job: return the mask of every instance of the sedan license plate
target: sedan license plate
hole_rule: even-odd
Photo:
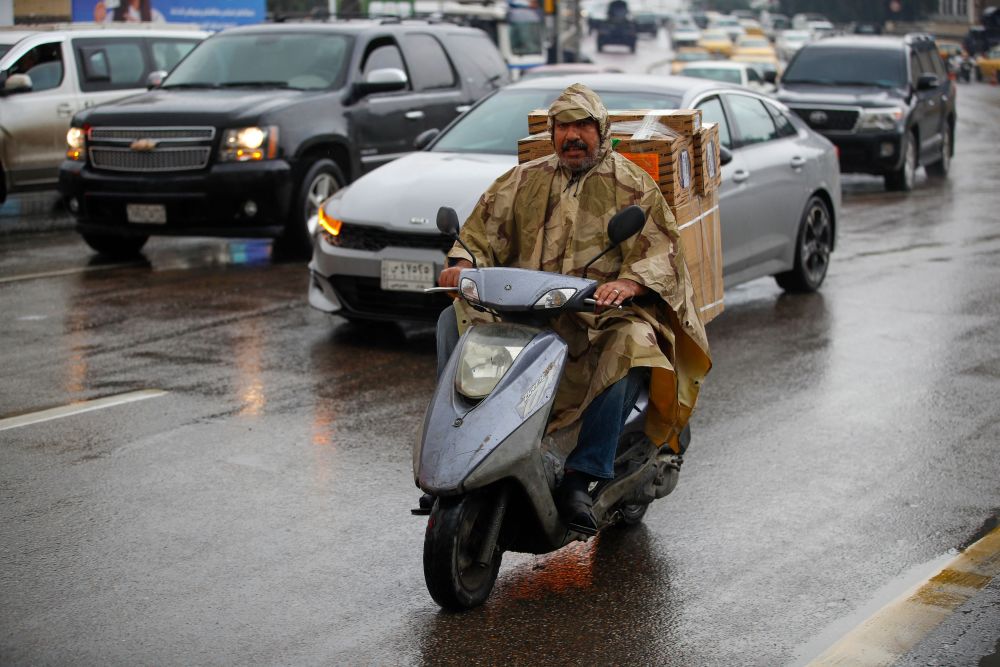
[[[161,224],[165,224],[167,221],[166,209],[164,205],[160,204],[126,204],[126,215],[128,223]]]
[[[383,290],[419,292],[435,285],[434,262],[428,262],[392,260],[382,260],[381,267],[381,286]]]

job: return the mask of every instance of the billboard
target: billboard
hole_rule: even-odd
[[[262,23],[266,18],[265,0],[72,0],[72,21],[77,22],[97,22],[102,23],[147,21],[152,22],[187,23],[197,24],[200,28],[213,31],[239,25]]]

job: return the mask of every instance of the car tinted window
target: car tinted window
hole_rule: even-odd
[[[902,87],[907,80],[906,65],[902,50],[893,49],[852,49],[805,45],[783,73],[782,83],[787,84],[811,83],[821,85],[868,85],[884,87]]]
[[[798,132],[794,125],[784,112],[771,104],[765,103],[763,104],[772,117],[775,125],[778,137],[784,137],[796,135]]]
[[[386,42],[377,44],[370,48],[362,66],[362,74],[365,76],[378,69],[393,68],[407,71],[405,63],[401,52],[398,46],[393,42]]]
[[[146,65],[142,53],[142,48],[138,41],[126,42],[102,42],[95,41],[78,45],[76,51],[77,62],[80,67],[80,88],[87,91],[100,90],[113,90],[129,88],[142,88],[145,84]]]
[[[503,90],[492,96],[468,112],[434,143],[432,150],[438,152],[468,152],[516,155],[518,140],[527,136],[527,115],[530,111],[547,108],[563,90]],[[676,97],[651,93],[598,92],[608,109],[677,108],[681,101]]]
[[[173,69],[181,59],[189,53],[198,43],[194,41],[152,39],[150,44],[153,62],[152,66],[154,70],[160,70],[169,71]]]
[[[456,84],[453,67],[442,46],[433,36],[426,34],[408,34],[403,37],[403,42],[407,53],[414,90],[427,90],[449,88],[453,88]]]
[[[32,91],[42,91],[58,87],[62,81],[64,72],[60,43],[47,43],[32,48],[17,60],[8,70],[8,74],[26,74],[32,79]]]
[[[760,100],[747,96],[735,94],[731,94],[727,97],[733,116],[733,122],[738,130],[741,146],[765,142],[777,138],[777,133],[775,125],[770,115]]]
[[[942,80],[947,78],[947,69],[940,55],[937,51],[931,50],[929,54],[934,73],[936,73]]]
[[[230,35],[222,33],[201,43],[177,66],[164,83],[163,88],[183,86],[223,87],[227,86],[286,87],[311,89],[342,86],[352,40],[347,35],[310,32],[269,32]]]
[[[475,80],[483,79],[497,82],[506,81],[508,74],[507,66],[496,48],[485,35],[465,34],[459,35],[448,35],[448,40],[453,46],[455,54],[462,54],[455,63],[464,78],[471,78]]]
[[[703,122],[709,122],[718,123],[720,134],[720,141],[721,145],[732,149],[732,143],[728,120],[719,98],[717,97],[711,97],[698,104],[698,108],[702,109]]]

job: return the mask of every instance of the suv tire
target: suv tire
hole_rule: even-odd
[[[145,235],[124,237],[82,232],[81,234],[85,242],[99,254],[114,258],[131,258],[137,256],[149,237]]]
[[[345,178],[336,163],[328,159],[320,159],[311,163],[300,183],[282,235],[276,241],[276,252],[286,256],[306,256],[312,251],[312,243],[308,229],[308,220],[318,209],[322,202],[344,186]]]
[[[942,134],[942,154],[940,160],[924,166],[928,176],[941,179],[946,178],[950,169],[953,147],[953,130],[950,123]]]
[[[914,186],[917,167],[917,144],[915,136],[911,133],[906,133],[902,148],[904,157],[903,162],[899,169],[884,176],[886,190],[897,191],[911,191]]]
[[[814,195],[808,201],[802,216],[797,234],[794,264],[792,269],[774,276],[777,283],[783,290],[790,292],[808,293],[816,291],[824,281],[829,265],[829,256],[832,251],[833,233],[833,225],[828,207],[821,197]]]

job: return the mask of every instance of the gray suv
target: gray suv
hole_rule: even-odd
[[[9,194],[56,187],[58,170],[66,152],[65,137],[73,114],[82,109],[144,91],[151,72],[169,70],[209,34],[186,27],[182,30],[165,28],[101,28],[5,32],[0,35],[0,193],[0,204]]]

